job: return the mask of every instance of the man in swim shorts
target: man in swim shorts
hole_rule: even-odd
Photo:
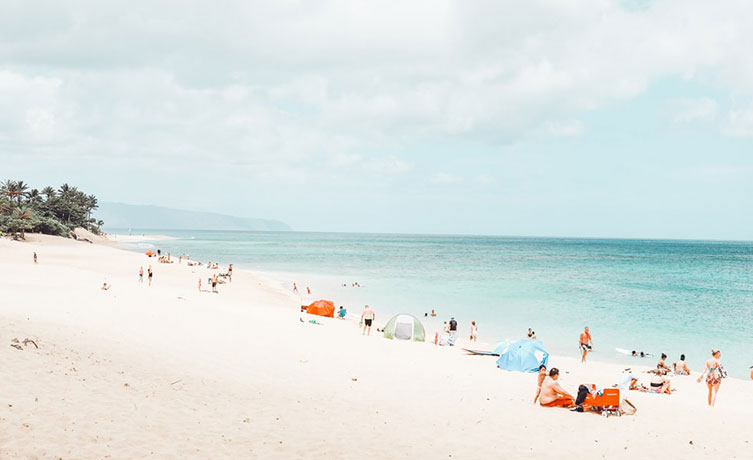
[[[369,305],[365,305],[364,310],[361,316],[361,320],[364,323],[362,335],[370,335],[370,331],[372,324],[375,319],[375,312],[371,309],[370,309]]]
[[[563,389],[562,388],[557,381],[559,377],[559,370],[556,368],[552,368],[549,373],[549,377],[545,378],[542,384],[539,399],[540,405],[544,407],[561,407],[568,408],[574,406],[574,397]]]
[[[586,362],[586,357],[588,353],[592,347],[592,338],[588,326],[586,326],[583,333],[580,334],[579,341],[579,347],[581,351],[582,355],[582,362]]]

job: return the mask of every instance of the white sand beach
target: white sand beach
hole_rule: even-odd
[[[235,271],[232,283],[219,285],[219,294],[198,291],[197,281],[213,271],[184,263],[158,264],[155,259],[105,245],[30,234],[25,243],[0,239],[0,360],[0,459],[377,458],[679,458],[752,458],[753,450],[753,381],[724,379],[715,408],[706,407],[706,386],[691,377],[672,377],[673,395],[630,392],[629,398],[639,409],[634,416],[610,417],[535,406],[536,375],[497,370],[493,357],[467,356],[457,348],[385,340],[376,331],[364,338],[355,321],[316,317],[321,326],[300,321],[298,297],[249,272]],[[608,387],[618,382],[623,366],[592,361],[583,364],[574,356],[552,356],[549,364],[562,370],[561,384],[574,395],[582,382]],[[138,282],[139,266],[154,269],[153,286]],[[380,327],[388,319],[381,315],[375,323]],[[39,263],[33,264],[32,252],[37,251]],[[101,291],[103,281],[113,287]]]

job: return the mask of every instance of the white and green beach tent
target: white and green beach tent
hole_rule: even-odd
[[[421,341],[425,341],[425,331],[423,326],[417,318],[411,315],[405,314],[399,314],[392,317],[388,322],[384,329],[384,337],[390,339]]]

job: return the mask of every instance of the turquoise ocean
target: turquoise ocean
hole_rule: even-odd
[[[396,313],[410,313],[426,321],[429,335],[451,316],[456,317],[464,334],[475,319],[482,342],[523,338],[530,326],[552,353],[578,357],[577,337],[586,324],[591,328],[595,346],[591,359],[635,365],[654,365],[662,351],[668,354],[671,363],[686,353],[691,370],[700,370],[712,347],[722,349],[722,360],[731,376],[746,377],[753,362],[753,242],[542,238],[281,232],[175,231],[140,229],[136,233],[169,235],[176,239],[139,243],[130,249],[158,248],[174,255],[188,252],[193,260],[232,263],[233,267],[271,274],[275,279],[294,280],[302,291],[312,285],[314,298],[327,298],[357,314],[367,302],[376,310],[381,321]],[[617,348],[652,353],[655,357],[642,359],[625,356]],[[423,316],[435,308],[438,318]],[[351,287],[357,281],[362,287]]]

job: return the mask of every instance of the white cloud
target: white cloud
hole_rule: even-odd
[[[702,122],[710,122],[715,120],[718,112],[718,104],[714,99],[708,98],[688,98],[684,99],[679,99],[671,102],[670,105],[673,112],[673,123],[686,124]]]
[[[579,120],[571,120],[567,121],[554,121],[546,123],[546,127],[550,134],[560,136],[577,136],[583,132],[583,123]]]
[[[736,109],[730,111],[725,129],[729,135],[741,137],[749,137],[753,136],[753,104],[750,107],[742,109]]]
[[[448,184],[457,183],[462,181],[462,177],[443,172],[437,172],[432,178],[433,182],[440,184]]]
[[[411,158],[392,153],[424,138],[466,137],[479,142],[511,141],[542,129],[556,135],[578,135],[584,128],[578,117],[584,112],[637,96],[654,82],[675,76],[710,84],[744,95],[753,94],[753,61],[741,58],[739,49],[753,49],[753,9],[747,0],[731,0],[720,5],[698,0],[677,3],[661,1],[626,8],[618,1],[588,0],[574,4],[553,0],[506,2],[429,1],[372,3],[347,1],[228,2],[219,7],[213,2],[139,2],[4,2],[0,8],[0,87],[0,138],[9,150],[33,157],[48,156],[51,144],[59,154],[113,158],[127,154],[129,161],[151,163],[166,160],[179,167],[211,158],[213,163],[230,165],[267,178],[298,172],[309,176],[333,166],[345,174],[395,174],[411,170]],[[715,106],[703,99],[677,119],[692,122],[713,116]],[[729,134],[749,133],[749,112],[737,110],[729,116]],[[364,151],[386,152],[369,156]]]

